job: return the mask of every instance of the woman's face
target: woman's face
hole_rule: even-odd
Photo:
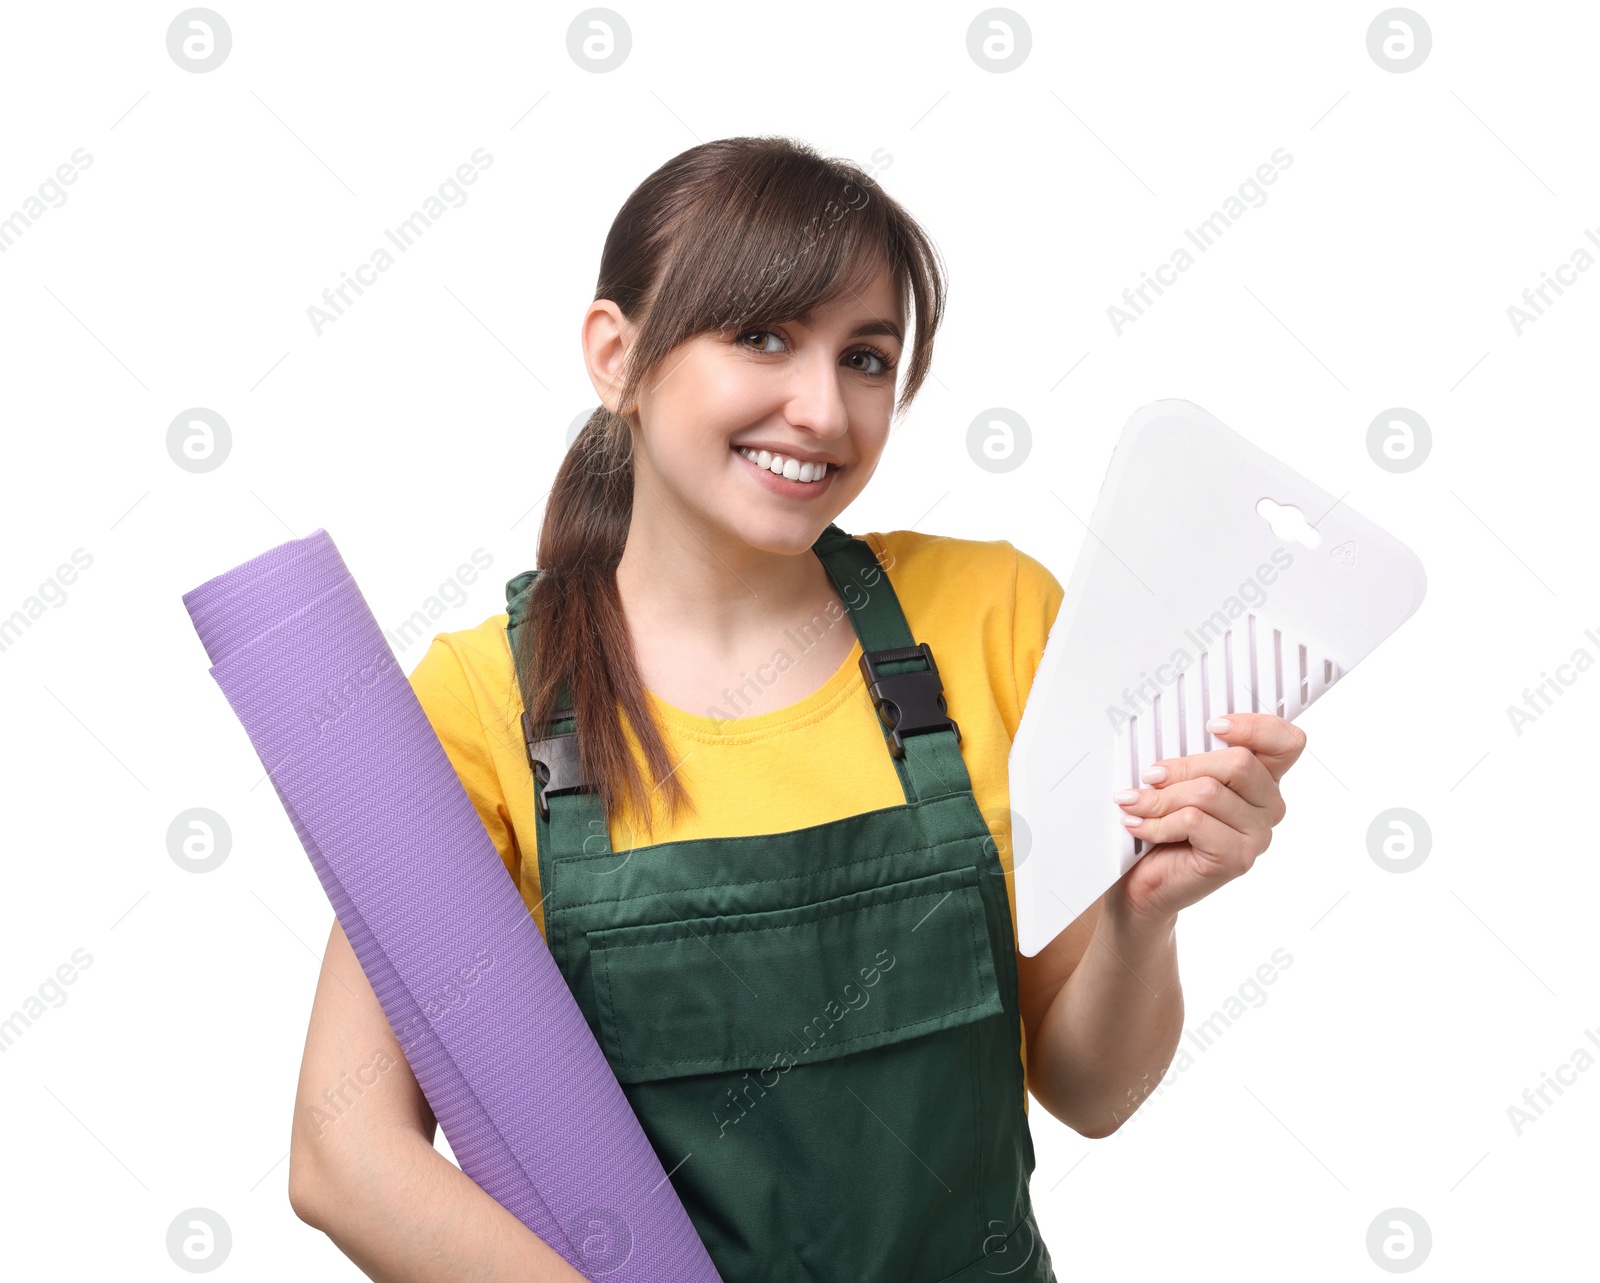
[[[821,308],[806,320],[792,319],[740,332],[697,335],[670,353],[641,389],[634,447],[636,514],[648,510],[652,496],[703,530],[722,530],[755,548],[771,552],[802,552],[858,495],[874,471],[890,430],[905,321],[892,276],[882,271],[867,288]]]

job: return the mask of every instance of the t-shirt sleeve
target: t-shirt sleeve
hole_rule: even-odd
[[[1016,549],[1015,556],[1013,639],[1014,670],[1016,691],[1016,720],[1009,723],[1007,730],[1013,740],[1049,636],[1064,598],[1064,588],[1049,569],[1029,554]]]
[[[475,697],[459,654],[447,634],[437,634],[409,678],[418,700],[477,813],[515,883],[518,877],[518,855],[507,807]]]

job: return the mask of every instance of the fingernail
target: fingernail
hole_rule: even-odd
[[[1205,725],[1207,730],[1214,734],[1220,734],[1225,733],[1231,728],[1231,723],[1228,718],[1222,717],[1217,717],[1207,721]]]
[[[1139,791],[1131,789],[1117,791],[1113,795],[1114,802],[1120,805],[1124,805],[1137,801],[1139,797]]]
[[[1144,822],[1143,817],[1132,815],[1124,815],[1122,818],[1123,823],[1129,827],[1136,827]]]
[[[1152,784],[1159,784],[1166,780],[1168,773],[1167,768],[1160,766],[1154,766],[1141,772],[1141,778],[1144,782]]]

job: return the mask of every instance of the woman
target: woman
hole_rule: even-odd
[[[853,538],[833,523],[873,476],[891,427],[926,377],[946,291],[936,251],[918,225],[860,169],[785,139],[733,138],[696,146],[663,165],[630,196],[611,227],[581,342],[600,405],[566,453],[549,497],[534,570],[509,581],[506,613],[436,638],[410,680],[723,1279],[929,1283],[1000,1276],[1043,1283],[1055,1276],[1030,1203],[1027,1092],[1086,1137],[1110,1135],[1169,1065],[1183,1021],[1173,931],[1177,913],[1249,867],[1284,812],[1277,781],[1302,749],[1302,733],[1273,716],[1236,715],[1214,732],[1232,747],[1179,759],[1116,803],[1152,850],[1088,912],[1035,958],[1017,955],[1006,830],[1006,756],[1063,590],[1044,565],[1009,545],[898,531]],[[374,1279],[579,1279],[571,1267],[432,1148],[435,1122],[337,922],[314,1006],[300,1082],[290,1180],[293,1205]],[[379,1050],[394,1068],[331,1123],[309,1121],[325,1087]],[[909,319],[911,353],[898,405],[894,395]]]

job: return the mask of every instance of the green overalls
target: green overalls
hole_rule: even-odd
[[[812,547],[832,578],[864,650],[861,665],[907,802],[779,834],[675,841],[613,853],[604,808],[580,776],[569,689],[562,687],[561,716],[538,729],[522,716],[535,783],[539,871],[548,946],[725,1283],[951,1283],[1002,1277],[1021,1283],[1055,1283],[1027,1186],[1036,1161],[1024,1110],[1015,943],[998,851],[975,801],[930,648],[914,643],[899,603],[869,544],[830,524]],[[507,583],[508,632],[514,656],[536,569]],[[772,787],[808,787],[802,777]]]

